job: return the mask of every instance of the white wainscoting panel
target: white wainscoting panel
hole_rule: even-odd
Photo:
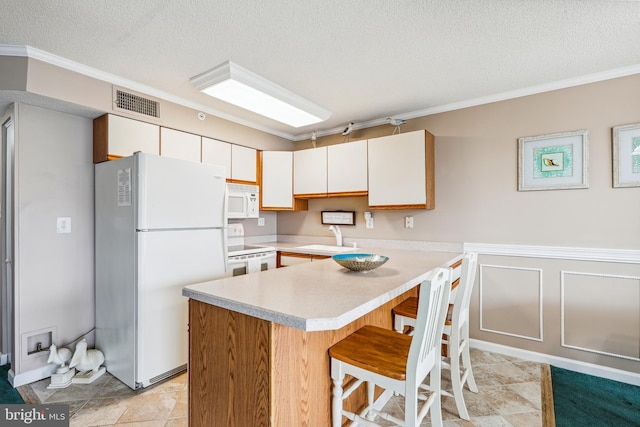
[[[509,266],[480,264],[479,275],[480,309],[480,330],[488,332],[542,342],[543,338],[543,282],[541,269],[516,267]]]
[[[640,277],[569,271],[561,271],[561,346],[630,360],[640,360]]]

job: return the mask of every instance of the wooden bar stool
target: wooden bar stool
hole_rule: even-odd
[[[470,391],[477,393],[478,389],[473,375],[469,350],[469,309],[470,299],[475,279],[477,267],[477,253],[466,253],[463,257],[459,284],[449,308],[443,331],[443,338],[442,355],[448,357],[448,362],[443,361],[442,366],[451,370],[452,393],[443,390],[441,395],[454,397],[459,416],[466,421],[470,419],[463,396],[463,388],[466,383]],[[416,322],[417,307],[419,303],[419,298],[410,298],[392,309],[394,320],[394,329],[398,332],[403,332],[406,326],[413,326]],[[460,358],[462,358],[462,368],[460,364]]]
[[[374,421],[377,416],[401,426],[418,427],[426,415],[430,411],[432,425],[436,427],[442,426],[442,419],[440,397],[440,343],[451,287],[450,280],[451,270],[447,268],[438,268],[433,271],[420,287],[420,304],[418,308],[414,335],[412,337],[382,328],[371,326],[364,326],[330,348],[329,353],[331,360],[331,376],[333,383],[332,414],[332,427],[341,427],[343,416],[362,425],[379,426]],[[374,408],[374,397],[375,385],[405,397],[405,419],[402,420]],[[368,405],[360,414],[343,410],[343,400],[363,383],[367,382]],[[344,392],[343,385],[345,374],[354,377],[353,383]],[[429,374],[430,378],[429,392],[420,386]],[[419,399],[425,401],[421,405]]]

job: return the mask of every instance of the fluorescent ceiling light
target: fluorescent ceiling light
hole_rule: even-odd
[[[324,121],[331,116],[331,112],[239,66],[231,61],[227,61],[218,67],[194,77],[189,80],[195,87],[204,93],[240,107],[289,125],[293,127],[300,127]]]

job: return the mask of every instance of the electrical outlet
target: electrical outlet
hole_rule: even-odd
[[[414,224],[414,219],[412,216],[408,216],[406,217],[405,218],[405,228],[413,228]]]
[[[258,217],[258,226],[265,226],[265,218],[260,217],[259,219]]]
[[[71,233],[71,218],[69,217],[57,217],[57,221],[56,228],[57,233]]]

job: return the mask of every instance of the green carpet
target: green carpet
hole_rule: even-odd
[[[17,390],[12,387],[8,380],[8,371],[10,368],[10,364],[0,366],[0,404],[24,404],[24,401],[20,395]]]
[[[640,426],[640,387],[624,383],[567,370],[551,366],[551,373],[555,419],[557,427],[567,427],[586,426],[601,427],[605,426],[620,427],[631,426],[636,427]]]

